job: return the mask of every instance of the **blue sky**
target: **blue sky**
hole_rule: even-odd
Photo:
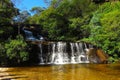
[[[31,8],[36,6],[47,7],[47,6],[44,2],[44,0],[18,0],[18,2],[16,2],[16,7],[20,9],[21,11],[26,10],[30,10]]]

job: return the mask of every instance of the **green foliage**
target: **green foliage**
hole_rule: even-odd
[[[44,12],[44,8],[40,7],[33,7],[30,11],[35,14],[40,14],[43,10]]]
[[[24,24],[28,17],[29,18],[30,17],[30,13],[29,12],[25,10],[25,11],[20,12],[20,14],[16,16],[14,20],[15,20],[15,22],[19,23],[23,23],[24,21]]]
[[[13,32],[13,28],[10,26],[3,26],[4,24],[8,24],[12,22],[13,17],[17,15],[18,13],[18,9],[14,7],[14,4],[9,0],[1,0],[0,3],[0,37],[1,35],[0,40],[1,38],[0,42],[2,39],[3,41],[7,38],[10,37],[11,33]]]
[[[28,55],[29,55],[27,51],[26,52],[27,48],[27,45],[25,41],[24,41],[22,36],[18,35],[20,36],[17,36],[17,39],[13,40],[10,39],[6,44],[5,42],[5,48],[7,57],[11,60],[16,61],[18,62],[16,63],[19,63],[23,61],[26,61],[28,59]]]
[[[28,60],[29,55],[27,51],[28,49],[27,50],[27,45],[22,36],[20,34],[19,37],[18,35],[16,39],[9,39],[9,40],[5,42],[1,42],[0,45],[0,65],[8,65],[9,63],[13,64],[17,64]]]
[[[89,25],[91,29],[91,36],[90,34],[89,38],[85,39],[84,40],[88,41],[98,46],[99,47],[100,47],[107,53],[111,56],[109,60],[111,61],[115,61],[119,59],[120,55],[120,37],[119,39],[120,31],[120,11],[119,13],[120,7],[120,2],[115,2],[117,3],[106,3],[101,6],[100,7],[94,14],[93,18],[92,18],[90,23]]]
[[[5,55],[5,50],[4,43],[0,43],[0,65],[5,65],[7,62],[6,53]]]
[[[96,9],[96,5],[92,3],[88,0],[58,0],[60,1],[56,0],[52,0],[50,7],[47,7],[49,8],[45,10],[40,13],[40,16],[39,14],[29,18],[29,22],[32,23],[42,24],[40,25],[43,27],[43,31],[47,32],[48,34],[48,36],[47,37],[52,40],[64,40],[75,41],[81,39],[82,37],[83,39],[83,34],[85,38],[86,37],[88,37],[89,33],[89,31],[90,30],[87,30],[88,26],[88,24],[90,20],[92,15],[91,13]],[[88,31],[87,33],[86,31]],[[84,4],[85,3],[87,4]]]
[[[0,3],[0,24],[9,23],[11,22],[12,16],[13,18],[16,14],[17,16],[18,11],[19,10],[15,8],[13,3],[9,0],[1,0]]]

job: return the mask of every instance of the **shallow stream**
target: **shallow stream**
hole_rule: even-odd
[[[0,80],[120,80],[120,64],[68,64],[66,65],[54,65],[38,66],[21,67],[0,67]]]

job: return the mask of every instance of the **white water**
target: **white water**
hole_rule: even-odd
[[[64,42],[52,42],[46,46],[49,48],[44,48],[43,45],[44,44],[38,44],[39,50],[39,54],[38,56],[40,65],[41,64],[67,64],[74,63],[72,64],[79,63],[89,63],[88,55],[85,53],[90,49],[88,48],[92,48],[93,46],[89,44],[84,43],[80,43],[76,42],[78,43],[68,42],[70,43]],[[38,40],[34,35],[33,37],[33,33],[31,31],[27,30],[26,31],[23,27],[23,31],[24,31],[26,36],[26,40],[37,41],[44,41],[44,38],[40,35],[36,35],[38,36]],[[45,49],[49,49],[47,50],[43,50]]]
[[[76,63],[75,57],[74,52],[75,54],[74,49],[75,44],[71,43],[70,42],[71,50],[71,63]]]
[[[51,63],[56,64],[61,64],[68,63],[68,56],[66,52],[66,43],[60,42],[56,43],[52,43],[52,47],[51,60],[52,58]]]
[[[42,64],[44,64],[43,53],[42,48],[42,44],[37,45],[39,46],[40,50],[39,57],[41,65]]]
[[[34,33],[30,31],[23,28],[23,30],[25,34],[26,40],[37,41],[44,41],[44,37],[40,36],[42,35],[36,35],[38,36],[38,40],[33,34]]]
[[[48,57],[46,54],[47,58],[43,57],[43,54],[45,53],[41,52],[43,51],[41,50],[45,48],[42,48],[42,44],[39,44],[40,51],[39,55],[41,56],[39,56],[40,64],[68,64],[73,63],[71,64],[80,63],[89,63],[88,56],[86,53],[86,48],[88,51],[88,49],[93,47],[91,46],[90,46],[84,43],[73,43],[69,42],[71,43],[61,42],[53,42],[49,44],[48,43],[47,49],[49,49],[48,52],[47,52],[49,56]],[[70,48],[69,50],[68,52],[68,48]],[[47,61],[48,60],[50,61]],[[46,61],[48,62],[45,62]]]
[[[32,40],[33,41],[37,39],[33,36],[33,35],[31,31],[25,30],[24,31],[26,36],[26,40]]]

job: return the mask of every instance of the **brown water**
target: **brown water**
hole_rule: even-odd
[[[120,64],[73,64],[69,65],[62,65],[46,66],[29,67],[18,67],[4,68],[0,68],[0,80],[120,80]]]

